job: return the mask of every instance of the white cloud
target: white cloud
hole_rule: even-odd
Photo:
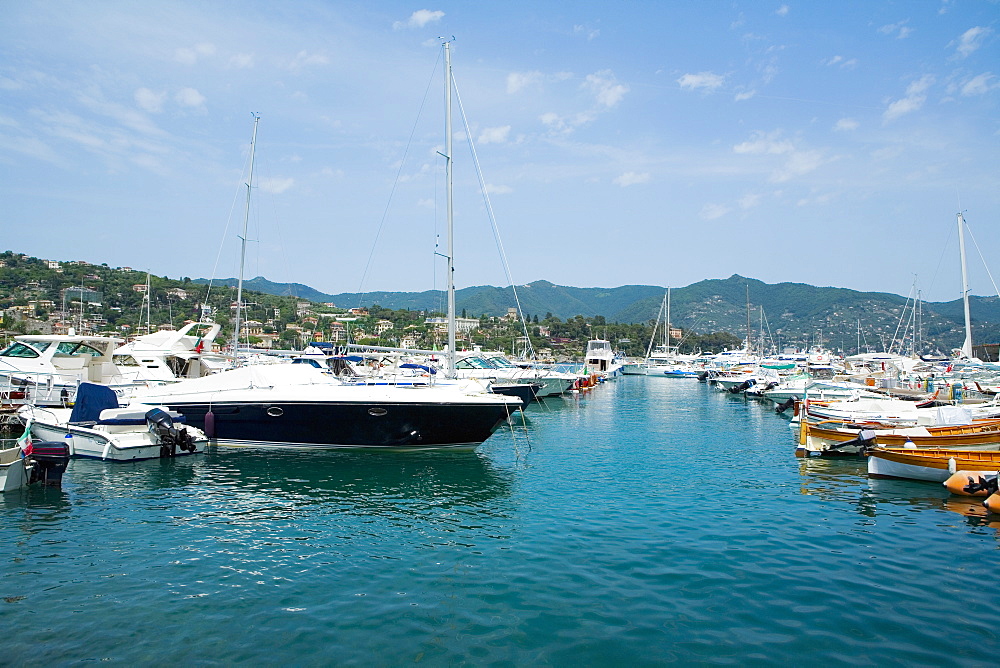
[[[724,84],[724,77],[710,72],[703,72],[695,74],[683,74],[677,81],[681,88],[685,88],[693,90],[701,88],[709,91],[713,91]]]
[[[487,193],[491,195],[497,195],[508,194],[514,191],[511,187],[504,185],[499,185],[487,184],[486,189]]]
[[[134,94],[134,98],[138,106],[145,111],[152,113],[157,113],[162,112],[163,104],[167,96],[166,92],[155,92],[147,88],[143,87],[136,90]]]
[[[757,91],[755,90],[750,90],[737,93],[734,97],[734,101],[744,101],[752,98],[756,95]]]
[[[774,182],[784,182],[796,177],[804,175],[817,169],[823,162],[823,157],[820,151],[813,150],[811,151],[797,151],[791,154],[785,165],[777,170],[771,175],[770,180]]]
[[[425,9],[421,9],[414,12],[407,21],[403,22],[398,21],[393,23],[393,29],[398,30],[408,28],[422,28],[428,24],[440,21],[446,14],[442,11],[434,11]]]
[[[856,67],[858,63],[858,59],[847,59],[839,54],[828,59],[821,61],[822,64],[831,67],[836,66],[842,69],[847,69]]]
[[[16,81],[0,75],[0,90],[20,90],[25,86],[20,82]]]
[[[613,179],[613,183],[622,187],[626,187],[637,184],[648,183],[651,177],[649,173],[626,172]]]
[[[588,41],[592,40],[596,38],[600,35],[600,29],[590,29],[585,26],[581,25],[574,25],[574,33],[579,34],[585,34]]]
[[[513,72],[507,75],[507,91],[510,95],[516,93],[528,86],[537,84],[541,82],[543,78],[542,72],[533,71],[531,72]]]
[[[731,211],[729,207],[719,204],[705,204],[698,215],[704,220],[714,220],[723,217]]]
[[[780,138],[780,131],[776,131],[766,134],[761,132],[757,132],[752,135],[751,140],[738,144],[733,147],[734,152],[740,154],[782,154],[789,153],[794,151],[794,145],[789,141]]]
[[[906,26],[908,19],[896,23],[884,25],[877,30],[881,33],[889,35],[896,34],[897,39],[903,39],[908,37],[914,30]]]
[[[511,126],[507,126],[488,128],[484,128],[480,134],[477,141],[481,144],[498,143],[503,143],[507,141],[507,138],[511,129]]]
[[[258,185],[262,191],[274,194],[279,194],[283,193],[289,189],[294,185],[294,179],[290,177],[284,178],[265,178],[260,180]]]
[[[967,57],[981,47],[986,37],[993,32],[991,28],[976,26],[966,31],[959,39],[956,49],[959,56],[963,58]]]
[[[175,101],[182,106],[194,108],[198,108],[203,106],[206,98],[200,93],[196,89],[187,87],[179,90],[175,95]]]
[[[987,72],[976,76],[969,80],[963,85],[961,91],[964,96],[981,95],[1000,87],[1000,82],[993,81],[997,78],[991,73]]]
[[[559,130],[564,124],[562,118],[557,114],[553,112],[548,112],[541,115],[540,118],[541,122],[545,125]]]
[[[190,65],[196,64],[201,57],[214,55],[216,49],[214,45],[210,43],[202,43],[192,47],[188,47],[178,48],[175,52],[175,61],[183,64]]]
[[[252,67],[254,64],[254,59],[252,54],[238,53],[230,57],[229,62],[229,67],[237,69],[244,69]]]
[[[616,106],[630,89],[627,85],[618,83],[613,74],[610,70],[604,70],[588,75],[583,85],[587,89],[595,96],[598,103],[603,106],[608,108]]]
[[[920,109],[926,100],[926,92],[934,81],[933,75],[925,75],[920,79],[913,82],[907,87],[906,97],[890,103],[883,114],[883,118],[886,122],[894,120],[899,117],[906,114]]]
[[[850,118],[842,118],[837,121],[833,129],[837,131],[853,131],[859,127],[859,123],[857,120]]]
[[[762,197],[758,194],[747,194],[738,201],[740,208],[744,210],[748,210],[759,205]]]
[[[780,16],[788,16],[790,9],[788,5],[782,5],[775,13]]]
[[[817,169],[824,162],[823,153],[817,150],[799,150],[790,140],[783,138],[780,129],[769,133],[755,132],[749,140],[733,146],[734,153],[745,155],[764,156],[782,156],[782,163],[774,168],[769,177],[770,182],[784,182]]]
[[[317,53],[311,54],[304,50],[298,53],[288,66],[292,71],[297,70],[307,66],[321,65],[325,65],[329,63],[329,58],[323,54]]]

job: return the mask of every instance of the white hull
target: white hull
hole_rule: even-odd
[[[936,482],[945,482],[952,474],[946,469],[938,469],[897,462],[869,456],[868,463],[868,476],[922,480]]]
[[[32,435],[41,440],[59,441],[64,439],[70,446],[70,455],[76,457],[120,461],[129,461],[158,458],[162,457],[160,444],[148,431],[123,434],[108,434],[80,427],[65,427],[34,422],[31,427]],[[174,456],[179,456],[204,452],[209,440],[203,437],[195,439],[196,453],[190,453],[178,450]],[[72,438],[67,438],[68,433]]]
[[[31,470],[25,466],[25,459],[21,457],[21,449],[18,445],[12,448],[0,450],[0,492],[14,491],[27,485]]]
[[[99,424],[91,427],[66,424],[70,413],[68,409],[55,410],[35,409],[32,413],[30,429],[33,439],[64,442],[69,446],[71,457],[119,461],[131,461],[200,453],[208,446],[208,440],[203,431],[186,426],[187,432],[194,437],[194,453],[177,448],[165,455],[159,439],[145,425],[127,426],[107,426]]]

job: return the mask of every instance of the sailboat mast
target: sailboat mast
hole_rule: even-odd
[[[746,286],[746,313],[747,317],[746,340],[746,350],[748,354],[752,350],[751,345],[751,317],[750,308],[749,285],[748,283]]]
[[[238,348],[240,335],[242,311],[243,307],[242,298],[248,224],[250,212],[256,138],[259,115],[254,114],[254,123],[250,151],[250,159],[249,174],[247,183],[246,207],[241,239],[240,269],[239,273],[236,306],[236,313],[232,343],[233,353],[238,360]]]
[[[667,292],[666,309],[665,332],[665,340],[667,345],[666,352],[671,353],[671,341],[672,335],[671,335],[670,312],[670,288],[668,285]]]
[[[453,209],[452,128],[452,73],[450,53],[450,42],[444,41],[445,63],[445,131],[446,187],[448,244],[447,267],[448,289],[448,349],[447,353],[448,369],[447,374],[449,378],[455,377],[456,353],[455,287],[454,282],[454,232]]]
[[[960,211],[957,216],[962,276],[962,290],[964,307],[965,327],[965,339],[962,348],[962,356],[966,358],[973,358],[972,343],[971,324],[969,300],[969,290],[967,273],[965,244],[964,235],[964,219],[963,215]]]

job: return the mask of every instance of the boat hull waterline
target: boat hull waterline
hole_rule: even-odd
[[[269,402],[263,403],[187,402],[167,401],[166,405],[172,410],[182,413],[190,425],[203,430],[219,445],[325,449],[336,448],[379,447],[383,448],[474,447],[482,443],[509,418],[512,409],[506,404],[443,404],[432,406],[426,404],[390,403]]]

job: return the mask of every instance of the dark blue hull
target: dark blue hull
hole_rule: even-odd
[[[210,437],[222,444],[329,448],[340,447],[438,447],[473,446],[483,442],[509,417],[509,407],[497,404],[319,403],[297,402],[269,403],[168,403],[170,408],[183,414],[190,425],[203,429]]]

